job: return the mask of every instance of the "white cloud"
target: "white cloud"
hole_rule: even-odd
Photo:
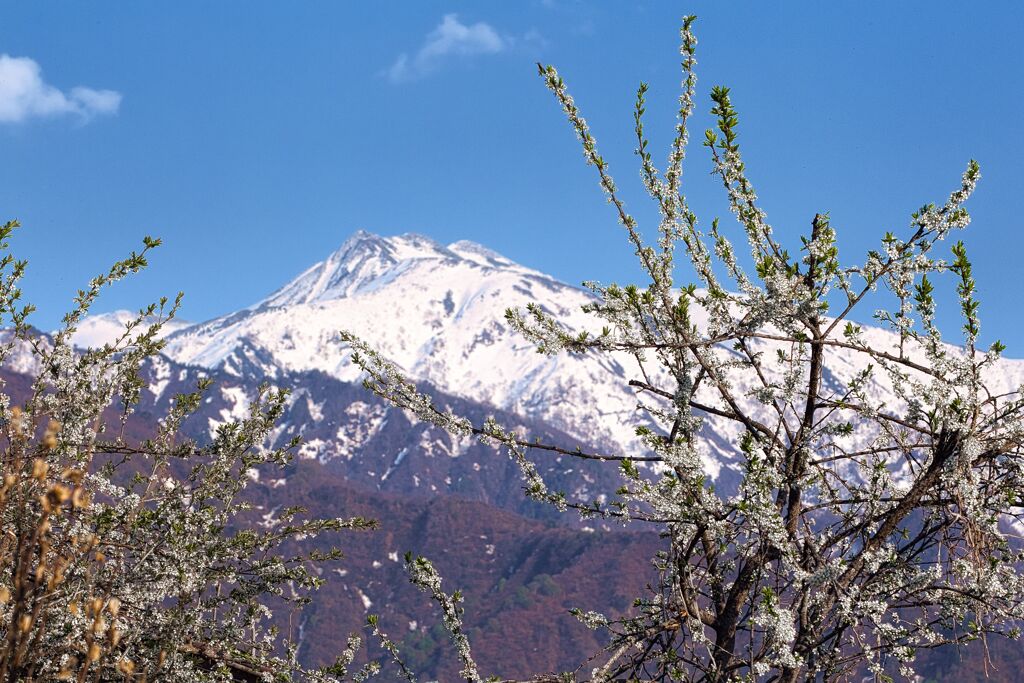
[[[35,117],[52,117],[64,115],[76,115],[84,122],[98,115],[117,113],[122,98],[121,94],[112,90],[97,90],[85,87],[75,87],[66,93],[43,81],[39,64],[27,57],[12,57],[6,54],[0,54],[0,123],[20,123]]]
[[[467,56],[498,53],[506,49],[508,41],[502,38],[492,26],[483,22],[467,25],[460,22],[456,14],[447,14],[433,31],[428,34],[424,43],[416,54],[410,58],[408,54],[402,53],[385,73],[392,82],[402,82],[422,77],[436,70],[447,56]]]

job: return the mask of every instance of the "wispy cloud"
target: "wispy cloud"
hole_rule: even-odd
[[[469,25],[461,23],[456,14],[447,14],[436,28],[426,36],[425,42],[412,57],[403,52],[385,73],[389,80],[396,83],[416,79],[432,73],[448,58],[452,56],[464,57],[483,54],[493,54],[501,52],[508,47],[509,41],[501,37],[492,26],[484,22],[479,22]]]
[[[0,124],[14,124],[37,118],[73,115],[85,122],[98,115],[116,114],[123,96],[114,90],[98,90],[86,87],[75,87],[66,92],[46,83],[42,77],[41,67],[33,59],[26,57],[12,57],[6,54],[0,54]]]

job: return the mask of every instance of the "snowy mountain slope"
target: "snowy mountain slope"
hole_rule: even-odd
[[[468,437],[459,437],[415,419],[366,391],[359,382],[344,382],[318,371],[284,372],[273,384],[291,390],[283,412],[268,439],[268,447],[283,447],[296,435],[303,440],[295,452],[296,463],[315,463],[334,477],[361,491],[426,499],[449,496],[482,503],[531,518],[576,527],[585,525],[523,495],[519,467],[499,449]],[[200,405],[183,423],[182,434],[202,445],[210,442],[221,425],[247,417],[265,379],[243,356],[254,352],[249,346],[232,353],[225,365],[241,373],[180,364],[162,354],[146,360],[139,369],[144,386],[123,437],[131,444],[152,436],[157,421],[168,413],[179,395],[194,392],[201,379],[213,380]],[[572,502],[588,503],[620,485],[617,469],[594,461],[579,461],[569,456],[549,454],[537,458],[538,470],[553,489],[564,492]],[[509,428],[538,436],[548,442],[565,443],[571,438],[545,424],[433,390],[437,400],[478,423],[491,414]],[[25,342],[18,342],[0,366],[0,385],[13,403],[25,402],[40,364]],[[279,492],[284,505],[296,491],[289,472],[265,472],[273,479],[262,482]],[[109,425],[119,429],[119,404],[108,411]],[[0,330],[0,343],[10,340],[9,332]],[[42,334],[41,346],[50,348],[50,339]],[[110,431],[100,438],[116,438]],[[258,472],[250,472],[254,479],[261,480]],[[603,530],[607,525],[595,522],[596,527]]]
[[[638,395],[626,383],[636,375],[636,361],[628,356],[542,356],[505,324],[503,310],[535,302],[576,329],[597,329],[601,325],[579,310],[591,297],[590,293],[515,263],[479,245],[463,241],[443,246],[424,236],[410,234],[386,238],[359,231],[323,262],[315,264],[287,285],[246,309],[177,331],[168,336],[167,354],[179,363],[202,366],[239,377],[282,378],[285,374],[318,371],[346,383],[359,379],[359,370],[350,362],[348,349],[338,342],[338,330],[347,329],[366,339],[416,380],[429,383],[444,393],[506,411],[563,432],[584,445],[632,455],[641,452],[634,429],[645,420],[637,408]],[[704,460],[710,476],[718,478],[722,467],[733,467],[739,428],[724,419],[710,417],[705,421]],[[825,386],[838,393],[865,364],[864,354],[830,348]],[[1005,360],[990,375],[995,389],[1009,392],[1024,383],[1024,362]],[[878,406],[893,403],[891,386],[884,372],[877,372],[868,398]],[[892,350],[897,337],[882,329],[865,327],[863,337],[875,349]],[[751,373],[735,371],[732,378],[736,395],[754,404]],[[755,343],[755,350],[774,353],[772,343]],[[865,443],[873,434],[858,431],[851,439]],[[701,311],[693,312],[699,326]]]
[[[167,354],[177,361],[239,373],[238,360],[245,359],[247,373],[259,369],[270,378],[285,372],[318,370],[343,381],[357,380],[360,371],[349,362],[349,351],[338,342],[338,331],[348,329],[365,338],[417,380],[427,382],[452,395],[477,401],[552,425],[585,443],[627,449],[632,442],[636,400],[626,386],[626,369],[606,359],[540,356],[505,324],[503,310],[536,302],[579,327],[589,322],[578,309],[591,298],[589,293],[517,264],[471,242],[458,242],[445,247],[417,234],[383,239],[360,231],[326,260],[313,266],[285,287],[245,310],[182,330],[168,337]],[[609,373],[620,381],[608,382]]]

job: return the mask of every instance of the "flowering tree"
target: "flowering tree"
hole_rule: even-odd
[[[592,284],[594,330],[569,329],[539,308],[507,311],[507,320],[544,354],[614,354],[632,357],[637,376],[630,383],[642,400],[637,432],[646,453],[642,458],[589,453],[556,444],[540,444],[491,420],[478,425],[438,407],[384,358],[347,333],[371,390],[434,424],[502,445],[521,466],[527,495],[585,515],[638,520],[663,530],[667,545],[655,559],[661,582],[654,594],[639,597],[632,615],[613,621],[599,614],[579,612],[581,621],[610,633],[607,650],[591,680],[771,681],[841,680],[866,667],[878,677],[911,677],[917,651],[999,635],[1015,636],[1024,605],[1021,551],[1007,530],[1019,523],[1024,401],[1019,391],[1001,393],[991,379],[1003,346],[978,349],[979,319],[972,272],[963,243],[953,244],[951,262],[935,256],[941,242],[970,222],[964,205],[980,176],[973,160],[948,199],[915,212],[905,235],[885,234],[878,249],[852,263],[841,262],[828,214],[816,213],[793,252],[772,231],[742,160],[735,111],[724,86],[710,91],[718,130],[707,130],[703,141],[751,256],[741,258],[717,220],[704,232],[682,193],[682,171],[696,89],[693,16],[682,27],[682,89],[675,132],[664,173],[657,171],[644,130],[646,83],[636,93],[635,127],[642,182],[661,213],[656,242],[648,244],[621,199],[596,142],[556,69],[540,66],[539,73],[562,107],[646,275],[644,287]],[[548,488],[531,459],[553,453],[618,462],[624,485],[602,502],[581,505]],[[934,277],[953,277],[964,323],[959,346],[945,342],[935,322]],[[731,439],[742,473],[735,490],[717,490],[708,470],[710,428]],[[879,297],[897,305],[874,316],[892,331],[883,346],[851,320]],[[480,680],[462,640],[467,680]],[[680,263],[689,268],[692,284],[677,284]]]
[[[72,333],[104,286],[146,266],[146,253],[160,242],[147,238],[144,250],[118,263],[78,294],[75,308],[52,337],[38,334],[25,322],[32,306],[20,306],[18,284],[26,265],[5,252],[16,221],[0,226],[0,314],[10,326],[0,352],[0,361],[27,349],[37,370],[16,397],[0,392],[0,521],[0,681],[145,681],[324,680],[362,679],[370,670],[348,672],[360,643],[354,636],[334,667],[307,672],[297,664],[294,648],[271,627],[268,605],[276,601],[305,602],[305,593],[321,584],[310,563],[334,559],[338,552],[288,553],[293,541],[331,531],[372,526],[364,519],[308,519],[299,508],[285,512],[284,524],[268,531],[250,523],[243,495],[249,468],[286,465],[295,443],[281,449],[264,449],[265,440],[285,405],[286,392],[264,389],[252,404],[246,418],[220,426],[210,444],[201,445],[179,435],[183,421],[200,406],[207,379],[192,393],[178,396],[149,439],[131,444],[123,432],[144,385],[140,374],[144,361],[162,349],[158,333],[179,307],[164,300],[140,313],[117,340],[100,348],[80,351],[71,346]]]

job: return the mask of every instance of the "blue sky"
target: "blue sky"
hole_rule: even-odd
[[[165,239],[146,273],[109,291],[98,309],[135,308],[160,295],[186,290],[184,318],[200,320],[249,305],[337,247],[357,228],[385,234],[418,231],[443,242],[469,238],[569,282],[640,280],[628,247],[556,105],[536,74],[535,61],[556,64],[590,123],[628,203],[653,232],[654,213],[642,194],[633,153],[631,106],[638,81],[650,81],[647,124],[660,159],[670,139],[678,87],[678,22],[682,13],[698,13],[699,96],[695,135],[709,125],[707,90],[716,83],[732,87],[748,169],[777,233],[794,244],[816,211],[830,211],[847,261],[860,261],[885,229],[905,230],[911,210],[947,196],[971,156],[980,161],[984,177],[970,206],[975,222],[963,236],[977,267],[985,340],[1001,337],[1012,355],[1024,357],[1024,325],[1018,309],[1024,290],[1018,270],[1024,247],[1020,202],[1024,196],[1024,61],[1018,43],[1024,12],[1020,3],[882,2],[612,3],[537,0],[520,2],[292,3],[7,3],[0,7],[0,52],[9,82],[0,86],[0,215],[24,222],[13,249],[31,262],[25,295],[39,306],[35,324],[53,326],[79,286],[150,233]],[[693,145],[686,171],[687,193],[705,226],[728,211],[703,148]],[[957,324],[951,300],[943,320],[950,329]]]

